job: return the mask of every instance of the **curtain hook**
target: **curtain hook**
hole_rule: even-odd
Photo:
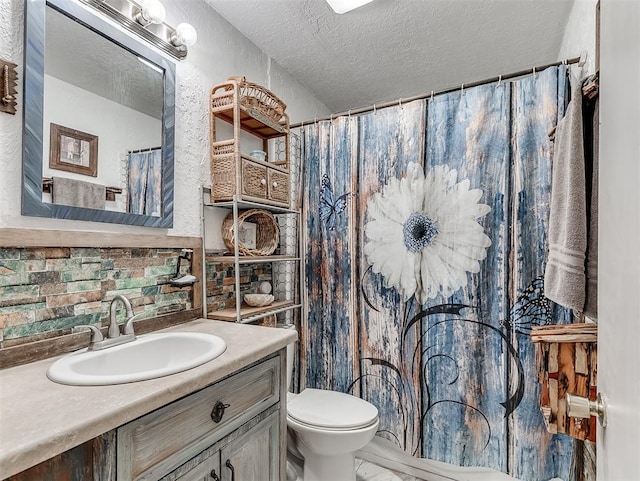
[[[402,107],[402,100],[403,99],[399,98],[399,104],[398,104],[401,109]]]
[[[536,69],[534,66],[532,70],[534,80],[538,79],[537,78]]]
[[[430,99],[432,102],[434,99],[434,92],[432,89]]]
[[[502,79],[502,75],[499,75],[498,81],[496,87],[497,88],[501,85]]]
[[[349,109],[348,112],[348,117],[350,120],[351,116],[351,109]]]
[[[562,62],[563,65],[566,66],[568,64],[567,59],[564,59]]]
[[[462,82],[461,89],[461,94],[464,94],[464,88],[465,84],[463,83]]]
[[[374,103],[373,108],[373,112],[375,116],[376,113],[376,104]]]
[[[317,126],[317,117],[314,117],[314,125]]]

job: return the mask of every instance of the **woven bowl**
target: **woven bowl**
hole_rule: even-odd
[[[266,306],[270,304],[274,301],[274,296],[270,294],[245,294],[244,299],[245,303],[253,307],[259,307]]]
[[[237,243],[240,255],[253,256],[264,256],[272,254],[275,250],[278,244],[279,238],[279,230],[277,222],[274,217],[270,212],[259,209],[252,209],[239,212],[238,217],[238,225],[239,229],[243,222],[256,224],[256,244],[255,248],[249,248],[241,242]],[[233,213],[229,213],[223,221],[222,230],[222,235],[225,245],[231,253],[235,253],[234,244]]]

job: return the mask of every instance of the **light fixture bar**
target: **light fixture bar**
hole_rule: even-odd
[[[334,11],[338,14],[343,14],[369,3],[374,0],[327,0],[327,2]]]
[[[132,0],[80,0],[81,2],[94,8],[114,20],[125,29],[139,36],[159,49],[175,58],[179,60],[186,58],[187,54],[187,49],[186,45],[176,46],[172,41],[176,34],[176,30],[167,24],[163,22],[155,24],[151,23],[143,26],[136,20],[143,6]]]

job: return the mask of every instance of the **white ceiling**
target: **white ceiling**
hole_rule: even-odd
[[[573,0],[375,0],[366,6],[343,15],[336,15],[324,0],[205,0],[218,12],[335,112],[423,94],[556,61]]]

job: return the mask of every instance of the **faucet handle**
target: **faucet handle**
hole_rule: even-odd
[[[101,331],[96,327],[92,325],[78,325],[73,327],[73,329],[74,333],[77,329],[90,329],[92,334],[91,335],[91,343],[94,343],[99,342],[104,340],[104,337]]]
[[[145,314],[146,312],[147,311],[143,311],[136,314],[132,314],[126,321],[124,325],[123,332],[124,335],[129,335],[127,334],[135,335],[133,324],[133,321],[137,318]]]

